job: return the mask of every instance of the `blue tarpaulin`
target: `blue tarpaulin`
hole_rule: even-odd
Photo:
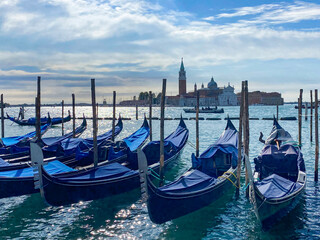
[[[270,199],[280,198],[290,194],[298,190],[302,187],[302,184],[288,180],[276,174],[273,174],[268,177],[257,183],[256,185],[259,190],[263,195],[265,198]]]
[[[146,118],[145,118],[143,123],[141,127],[135,132],[129,136],[123,139],[123,142],[118,142],[116,145],[118,146],[110,146],[110,148],[108,148],[108,155],[107,159],[110,161],[121,157],[127,155],[127,159],[129,159],[135,161],[136,157],[134,153],[137,149],[139,147],[143,144],[148,137],[150,133],[150,129],[147,121]]]
[[[59,161],[57,160],[50,162],[46,165],[45,164],[44,169],[50,174],[55,174],[74,171],[77,171],[65,165]],[[21,177],[33,177],[34,174],[32,166],[28,168],[25,168],[16,170],[12,170],[8,171],[0,172],[0,177],[12,178]]]
[[[164,151],[165,159],[168,159],[176,154],[180,149],[184,147],[186,141],[187,141],[189,134],[188,135],[188,130],[183,120],[181,119],[178,127],[175,132],[174,132],[164,139]],[[143,150],[147,158],[148,164],[149,165],[150,165],[159,161],[160,151],[160,141],[152,141],[145,146]]]
[[[22,141],[30,139],[36,136],[36,131],[32,131],[34,132],[31,132],[22,136],[9,137],[3,138],[1,140],[3,146],[1,147],[6,147],[14,145]],[[41,134],[44,134],[51,125],[52,124],[46,124],[41,127]]]
[[[165,186],[158,188],[160,192],[161,191],[169,194],[172,193],[188,193],[198,191],[206,188],[216,183],[216,178],[208,176],[208,175],[198,170],[192,170],[186,175],[182,176],[177,180]]]
[[[140,129],[139,129],[135,132],[129,136],[123,139],[130,151],[134,151],[138,149],[137,148],[143,144],[149,135],[150,131],[150,129],[147,121],[145,117],[143,124]]]
[[[62,154],[66,156],[76,153],[77,150],[80,153],[82,151],[87,151],[93,147],[93,138],[81,139],[83,138],[70,138],[62,141],[59,145],[60,151],[64,153]],[[107,144],[110,139],[111,141],[112,134],[112,130],[109,130],[109,131],[101,135],[97,136],[97,141],[98,147],[102,145],[103,145]],[[115,136],[117,136],[121,131],[123,127],[123,126],[121,118],[119,118],[119,120],[115,128]],[[50,151],[50,147],[48,150]]]
[[[9,166],[10,164],[6,161],[1,158],[0,159],[0,166]]]
[[[222,155],[228,154],[230,155],[225,157],[230,159],[230,164],[234,169],[237,165],[238,155],[238,133],[230,120],[228,119],[227,127],[226,128],[220,137],[215,143],[210,146],[201,154],[199,158],[192,156],[192,160],[193,168],[198,168],[205,172],[210,172],[215,169],[212,169],[220,166],[225,165],[224,159]],[[228,168],[231,166],[225,166]],[[213,165],[213,160],[215,162]]]
[[[62,177],[56,177],[55,179],[59,180],[57,181],[68,183],[66,182],[83,181],[110,179],[117,178],[131,175],[132,174],[136,174],[136,171],[130,169],[116,162],[114,163],[109,164],[102,166],[100,166],[97,168],[92,169],[88,171],[84,171],[83,173],[80,173],[73,177],[71,176],[66,178]]]
[[[73,136],[73,132],[70,132],[62,136],[58,137],[51,137],[43,138],[41,139],[43,143],[47,146],[52,146],[57,144],[61,142],[66,139],[71,138]],[[79,127],[78,126],[75,130],[75,136],[79,137],[78,136],[86,129],[87,124],[85,118],[83,122]]]
[[[260,178],[262,179],[274,173],[279,175],[285,177],[289,174],[293,176],[297,176],[299,170],[305,171],[305,166],[303,156],[299,148],[295,144],[289,133],[288,133],[283,129],[281,127],[275,119],[274,124],[273,130],[270,134],[274,137],[268,137],[270,143],[266,144],[258,157],[254,159],[255,163],[255,170],[260,173]],[[276,134],[277,131],[283,134]],[[283,136],[279,138],[283,140],[279,140],[278,136]],[[275,140],[280,141],[276,144]],[[269,139],[273,139],[272,141]]]

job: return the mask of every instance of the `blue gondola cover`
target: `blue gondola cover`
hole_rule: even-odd
[[[1,140],[2,146],[0,147],[6,147],[14,145],[24,140],[26,140],[32,138],[36,136],[36,131],[32,131],[34,132],[31,132],[21,136],[10,137],[2,138]],[[52,124],[47,124],[42,126],[41,127],[41,134],[45,133],[47,130],[51,125]]]
[[[44,168],[49,174],[55,174],[68,172],[75,171],[77,171],[69,167],[57,160],[50,162],[46,165],[45,164]],[[34,174],[32,166],[28,168],[25,168],[16,170],[12,170],[8,171],[0,172],[0,177],[14,178],[19,177],[33,177]]]
[[[85,181],[98,180],[102,180],[118,178],[128,176],[134,174],[136,174],[136,171],[130,169],[120,164],[115,162],[107,165],[101,166],[97,168],[87,171],[80,173],[73,177],[66,177],[68,178],[60,177],[54,177],[57,181],[66,183],[71,182],[81,181],[81,182]]]
[[[257,183],[256,185],[259,190],[263,195],[265,197],[268,199],[272,199],[281,198],[292,193],[296,191],[303,186],[303,185],[297,182],[294,182],[284,178],[276,174],[273,174],[268,177]]]
[[[196,168],[200,168],[204,172],[209,174],[214,171],[215,166],[221,166],[226,164],[223,162],[219,162],[223,160],[219,158],[214,159],[216,155],[219,155],[219,153],[230,154],[229,159],[232,166],[234,169],[237,165],[238,157],[238,133],[230,120],[228,120],[227,126],[225,130],[216,142],[207,148],[198,158],[192,153],[192,167],[196,169]],[[213,161],[215,162],[213,165]]]
[[[167,194],[182,193],[194,192],[197,191],[202,190],[216,183],[216,178],[211,177],[204,173],[198,170],[193,170],[190,172],[188,172],[188,175],[182,176],[176,181],[172,183],[162,187],[158,188],[158,190]]]

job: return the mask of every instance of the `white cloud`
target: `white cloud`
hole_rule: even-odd
[[[208,16],[210,17],[202,18],[202,19],[206,21],[214,21],[215,19],[215,17],[213,16]]]
[[[279,8],[279,4],[265,4],[261,5],[252,7],[243,7],[235,9],[235,12],[233,13],[222,13],[217,15],[217,18],[226,18],[243,16],[252,15],[264,12],[267,10],[276,9],[274,8]]]
[[[133,92],[132,86],[136,85],[139,90],[144,84],[139,85],[142,78],[131,77],[132,73],[143,73],[153,70],[165,75],[171,75],[170,69],[174,66],[179,64],[179,59],[183,56],[189,69],[211,68],[243,61],[254,60],[268,61],[280,59],[320,59],[320,33],[318,28],[311,28],[312,31],[288,30],[281,28],[274,28],[272,24],[277,24],[319,19],[320,5],[304,2],[265,4],[253,7],[246,7],[235,9],[234,13],[223,13],[198,20],[191,13],[175,11],[164,9],[159,5],[153,5],[145,1],[123,0],[102,1],[94,0],[87,1],[81,0],[39,0],[35,2],[39,8],[26,7],[27,2],[11,1],[1,2],[2,10],[0,16],[3,21],[0,25],[1,30],[0,37],[30,41],[35,46],[30,50],[16,50],[15,46],[5,51],[0,51],[0,57],[1,67],[0,76],[21,76],[44,75],[51,78],[59,77],[63,83],[70,84],[66,79],[83,77],[89,79],[93,77],[104,79],[111,82],[117,80],[122,84],[127,83],[128,87],[120,88],[124,91]],[[2,70],[7,68],[11,69],[15,66],[34,66],[40,70],[35,73],[31,73],[26,70]],[[219,23],[218,19],[247,16],[235,22],[226,24]],[[119,76],[120,71],[125,74]]]

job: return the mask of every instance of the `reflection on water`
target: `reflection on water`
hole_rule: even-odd
[[[64,207],[49,207],[41,198],[40,194],[4,199],[0,199],[0,239],[33,239],[37,238],[64,239],[203,239],[315,239],[320,237],[320,197],[319,184],[313,182],[314,162],[314,144],[309,143],[309,121],[303,121],[302,136],[303,145],[302,150],[306,164],[308,177],[306,191],[302,200],[295,209],[273,228],[266,232],[262,230],[255,216],[251,206],[242,191],[240,197],[236,200],[233,189],[221,199],[207,207],[188,215],[161,225],[155,225],[149,220],[146,205],[140,201],[140,189],[123,194],[99,200],[80,203]],[[203,151],[219,137],[225,127],[226,121],[200,121],[200,151]],[[252,120],[250,124],[250,160],[260,152],[262,145],[258,140],[260,131],[266,136],[271,130],[272,121]],[[167,179],[172,180],[176,178],[188,169],[191,165],[190,156],[194,150],[191,145],[186,145],[183,153],[177,163],[171,165],[166,174]],[[140,127],[143,114],[148,112],[148,108],[139,108],[139,120],[124,121],[124,127],[118,139],[124,138]],[[276,112],[276,107],[270,106],[250,106],[250,117],[272,117]],[[27,126],[22,127],[5,120],[6,136],[20,135],[34,130],[34,127]],[[293,139],[297,139],[297,121],[280,121],[281,125],[292,134]],[[296,116],[297,112],[292,105],[285,105],[279,107],[280,117],[291,116]],[[218,114],[214,116],[224,118],[228,113],[232,118],[239,115],[239,107],[225,107],[225,114]],[[122,108],[117,108],[117,114],[135,119],[135,108]],[[190,131],[189,141],[195,144],[195,121],[185,121]],[[166,117],[179,117],[182,110],[181,108],[166,108]],[[165,121],[165,134],[167,135],[177,127],[178,121]],[[43,107],[42,113],[50,112],[52,117],[61,115],[61,108]],[[91,116],[91,107],[77,107],[77,116]],[[99,130],[100,134],[111,128],[111,121],[104,120],[99,122]],[[99,117],[112,117],[112,109],[106,107],[99,107]],[[61,135],[61,126],[54,126],[45,136],[54,136]],[[153,120],[153,139],[159,139],[159,121]],[[88,130],[83,133],[82,137],[92,137],[92,121],[88,119]],[[17,116],[19,108],[5,108],[10,115]],[[27,108],[26,118],[34,115],[33,108]],[[71,122],[64,124],[67,132],[73,128]],[[159,117],[159,108],[154,108],[153,115]],[[193,117],[193,114],[183,114],[186,117]],[[204,118],[213,116],[209,114],[203,114]],[[81,124],[82,120],[76,120],[77,125]],[[238,127],[238,121],[233,121],[235,126]],[[72,108],[66,107],[66,112]]]

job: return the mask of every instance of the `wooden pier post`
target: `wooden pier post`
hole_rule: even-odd
[[[3,94],[1,94],[1,138],[4,138],[5,133],[4,135],[4,132],[5,131],[4,124],[4,105]]]
[[[242,135],[243,129],[242,131],[243,125],[243,118],[244,100],[244,81],[242,81],[241,97],[240,106],[239,119],[239,123],[238,142],[238,154],[237,173],[237,183],[238,189],[237,187],[236,192],[237,196],[239,196],[240,183],[241,167],[242,156],[241,152],[242,146]]]
[[[63,99],[61,103],[62,107],[62,137],[64,134],[64,101]]]
[[[114,143],[115,139],[115,126],[116,110],[116,91],[113,91],[113,110],[112,125],[112,140]]]
[[[41,138],[41,109],[40,111],[41,103],[41,78],[42,77],[38,76],[37,81],[37,90],[36,107],[36,136],[39,141]]]
[[[160,124],[160,168],[159,172],[160,178],[160,185],[162,185],[164,177],[164,137],[164,122],[165,108],[165,104],[166,86],[166,79],[163,79],[162,88],[161,101],[161,105]]]
[[[138,120],[138,105],[136,105],[136,120]]]
[[[72,93],[72,105],[73,119],[73,138],[75,138],[75,120],[76,116],[75,111],[75,95],[76,94]]]
[[[308,119],[308,102],[305,102],[305,121],[309,120]]]
[[[243,125],[244,135],[244,152],[245,154],[248,158],[249,160],[249,134],[249,110],[248,91],[248,81],[246,80],[244,84],[244,116],[243,121],[244,127]],[[246,186],[248,185],[249,181],[247,168],[245,168],[245,182]],[[249,194],[249,188],[246,188],[246,195],[248,198]]]
[[[318,124],[319,120],[318,111],[318,91],[319,90],[315,89],[315,164],[314,181],[318,182],[318,176],[319,158],[319,139]]]
[[[300,89],[300,94],[298,104],[298,138],[300,149],[302,146],[301,132],[302,128],[302,99],[303,89]]]
[[[92,106],[92,113],[93,119],[92,117],[93,125],[93,140],[94,158],[94,167],[97,167],[98,163],[98,155],[97,138],[97,120],[96,113],[97,109],[96,104],[95,87],[95,79],[91,79],[91,88]]]
[[[150,135],[149,134],[150,138],[150,141],[152,141],[152,103],[153,99],[152,95],[152,91],[149,91],[149,121]]]
[[[99,109],[99,104],[97,102],[96,105],[96,114],[97,122],[99,117],[98,111]]]
[[[276,107],[276,111],[277,121],[279,120],[279,105],[277,103]]]
[[[199,97],[199,91],[197,91],[197,101],[196,105],[197,103],[196,114],[196,157],[199,157],[199,109],[200,105],[199,100],[200,102]]]
[[[313,103],[312,90],[310,90],[310,107],[311,105],[310,112],[310,142],[314,141],[313,140],[312,134],[312,130],[313,124],[312,125],[313,119]]]

